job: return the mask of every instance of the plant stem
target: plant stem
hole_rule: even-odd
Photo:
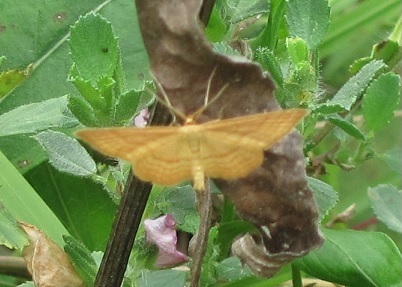
[[[26,279],[31,280],[32,280],[32,275],[28,272],[27,268],[27,264],[24,259],[20,257],[10,256],[0,256],[0,274],[4,275],[15,276]]]
[[[196,240],[194,245],[193,260],[191,267],[191,274],[190,287],[198,287],[200,282],[200,278],[202,265],[203,261],[207,248],[209,230],[211,225],[212,209],[212,202],[210,188],[210,183],[209,179],[205,179],[205,190],[196,190],[197,198],[197,202],[198,210],[200,214],[200,224],[199,229],[196,236]]]
[[[285,12],[285,0],[274,0],[276,1],[271,1],[271,5],[267,24],[262,32],[255,40],[251,42],[251,47],[255,49],[255,48],[260,47],[268,47],[271,51],[275,51],[277,43],[277,37],[279,28],[280,30],[281,21],[283,21],[283,16]]]
[[[109,241],[104,254],[95,282],[94,287],[117,287],[121,286],[131,251],[147,201],[152,185],[141,181],[135,178],[131,172],[126,183],[122,198],[112,228]],[[158,103],[155,110],[155,115],[152,119],[152,125],[166,124],[172,119],[169,111]]]
[[[292,274],[292,281],[293,287],[303,287],[301,275],[300,269],[293,264],[291,264]]]
[[[112,229],[110,238],[95,281],[94,287],[116,287],[121,285],[130,254],[134,241],[150,191],[153,186],[149,183],[145,183],[138,180],[130,173],[129,177]]]

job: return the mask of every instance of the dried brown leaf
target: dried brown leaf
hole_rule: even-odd
[[[209,91],[211,98],[224,86],[228,85],[220,97],[204,111],[198,119],[198,123],[272,111],[281,109],[274,96],[274,85],[269,76],[263,73],[261,67],[244,59],[231,58],[215,53],[205,38],[197,18],[201,3],[199,0],[158,0],[154,1],[136,0],[142,34],[149,57],[152,73],[166,93],[172,105],[185,115],[189,115],[203,107],[210,76],[215,70]],[[250,250],[263,250],[269,257],[282,258],[282,264],[286,264],[295,258],[305,255],[312,249],[319,247],[324,241],[317,228],[318,211],[312,192],[307,185],[302,148],[301,137],[297,131],[293,131],[264,153],[263,165],[246,177],[234,180],[216,180],[217,184],[226,197],[232,200],[240,216],[256,225],[261,231],[260,238],[254,236],[248,242],[254,246]],[[238,254],[245,254],[240,258],[250,265],[254,264],[260,255],[239,250]],[[264,274],[255,270],[259,275],[272,276],[271,271]],[[245,248],[243,244],[237,244],[233,248]],[[263,249],[260,249],[259,238],[263,243]]]
[[[42,231],[38,230],[35,226],[20,222],[20,225],[29,237],[30,244],[23,249],[23,256],[27,264],[27,267],[32,276],[35,286],[40,287],[81,287],[85,285],[77,274],[66,253],[53,241],[48,238]]]

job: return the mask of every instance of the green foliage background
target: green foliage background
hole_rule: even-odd
[[[78,159],[87,159],[84,173],[81,167],[72,172],[71,166],[80,163],[65,156],[55,157],[60,149],[50,141],[54,136],[67,137],[58,141],[65,144],[76,125],[104,121],[101,125],[121,125],[137,111],[124,111],[122,118],[117,118],[114,112],[100,113],[96,119],[78,115],[82,96],[88,100],[82,91],[97,93],[105,98],[136,99],[130,103],[134,106],[141,102],[140,91],[144,89],[144,77],[149,77],[147,57],[136,20],[136,13],[133,1],[121,0],[97,1],[93,0],[81,2],[69,0],[37,1],[32,5],[17,3],[13,0],[1,0],[0,5],[0,57],[0,67],[3,72],[0,76],[0,200],[9,213],[3,218],[13,218],[31,223],[43,230],[59,244],[64,245],[61,235],[66,235],[67,252],[74,253],[104,250],[116,208],[117,195],[111,191],[123,178],[124,173],[116,167],[110,174],[102,171],[96,175],[92,158],[75,142],[70,142]],[[395,62],[402,52],[388,53],[395,58],[385,58],[373,52],[373,45],[383,42],[394,28],[402,10],[401,0],[335,0],[328,2],[331,8],[330,25],[314,27],[313,23],[323,23],[329,12],[326,1],[316,0],[285,1],[271,0],[269,10],[265,1],[218,0],[205,33],[211,41],[224,43],[236,35],[240,38],[248,40],[256,60],[266,68],[280,87],[276,93],[284,106],[304,105],[318,109],[318,103],[311,102],[311,96],[332,96],[353,76],[350,67],[356,71],[369,61],[363,57],[381,58],[397,72],[402,75],[402,64]],[[401,149],[402,145],[400,103],[395,117],[387,118],[386,106],[394,107],[398,102],[386,103],[374,99],[353,116],[357,116],[356,124],[361,130],[334,116],[320,115],[311,125],[328,120],[349,133],[335,129],[317,146],[309,151],[316,155],[326,153],[338,141],[340,146],[323,165],[325,173],[318,178],[329,184],[339,194],[339,201],[323,222],[340,213],[356,202],[355,215],[346,223],[337,223],[336,229],[363,227],[384,232],[394,240],[392,244],[380,235],[345,233],[334,238],[366,238],[377,247],[387,245],[384,250],[395,250],[394,243],[402,250],[401,230],[393,229],[383,223],[370,225],[370,220],[376,217],[384,219],[384,210],[397,211],[401,192]],[[86,72],[80,68],[79,56],[86,44],[69,42],[71,28],[81,16],[91,12],[99,13],[112,24],[104,24],[117,38],[113,61],[102,74],[95,65]],[[177,213],[180,228],[189,232],[194,231],[198,219],[195,213],[177,203],[172,193],[155,190],[150,202],[155,205],[147,210],[147,216],[154,216],[161,212]],[[247,277],[238,279],[232,270],[240,270],[239,263],[222,261],[216,270],[218,276],[234,281],[224,286],[274,286],[290,278],[289,268],[285,267],[275,278],[269,280]],[[140,286],[160,286],[161,282],[181,282],[186,279],[182,272],[157,271],[160,273],[147,273],[138,281]],[[395,94],[392,88],[398,87],[396,76],[383,74],[370,89],[374,96],[382,92],[385,84],[387,93]],[[319,252],[295,264],[312,275],[320,276],[309,269],[320,256]],[[0,243],[21,249],[25,243],[16,234],[15,238],[0,238]],[[236,30],[237,24],[250,17],[262,13],[262,17],[257,19],[240,32]],[[361,129],[361,114],[367,118],[384,115],[381,125],[377,120]],[[17,281],[13,278],[0,276],[0,286],[15,286]],[[380,190],[395,194],[389,201],[377,201]],[[88,38],[99,31],[89,25],[88,30],[79,32],[79,37],[88,32]],[[278,68],[284,59],[296,68],[287,70]],[[320,72],[318,90],[315,82],[311,67]],[[86,85],[81,79],[86,79],[97,87],[93,90],[82,88]],[[375,282],[372,286],[385,286],[390,277]],[[208,262],[215,264],[214,250],[211,246]],[[305,40],[285,40],[288,35],[297,35]],[[309,16],[310,22],[302,23],[299,13]],[[108,107],[114,111],[121,109],[116,102]],[[91,262],[88,273],[94,274],[95,262]],[[336,281],[344,275],[341,271],[338,277],[322,277]],[[304,132],[309,137],[315,132],[307,127]],[[289,29],[282,13],[285,8],[289,11],[286,15]],[[108,76],[110,80],[98,79],[96,75]],[[207,281],[212,279],[212,274],[203,274]],[[84,244],[81,251],[74,239]],[[296,96],[290,100],[284,95],[288,93]],[[381,253],[373,261],[382,262]],[[333,231],[325,234],[330,242]],[[327,257],[328,268],[335,268]],[[75,95],[77,100],[75,107],[71,100]],[[51,128],[57,132],[39,132]],[[361,282],[348,282],[353,287]],[[305,102],[297,96],[306,95]],[[323,105],[321,110],[329,109],[329,105]],[[310,54],[317,58],[309,62]],[[7,229],[1,233],[14,234]],[[133,272],[131,279],[135,278],[138,274]],[[73,46],[82,48],[75,52]],[[148,278],[156,278],[152,284]],[[94,71],[95,77],[87,76]],[[295,86],[292,77],[297,78]]]

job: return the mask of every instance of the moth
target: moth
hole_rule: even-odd
[[[176,110],[167,102],[174,114],[184,119],[184,124],[180,126],[154,126],[142,128],[132,127],[105,128],[87,129],[79,131],[75,134],[88,143],[94,148],[104,154],[125,160],[131,163],[133,172],[141,180],[164,186],[176,185],[185,180],[193,180],[195,190],[203,190],[205,177],[218,178],[230,180],[245,177],[261,165],[264,158],[263,152],[269,148],[292,130],[295,126],[309,112],[304,109],[289,109],[207,122],[198,125],[197,119],[204,109],[220,96],[226,86],[208,103],[209,83],[204,107],[196,112],[187,116]],[[167,96],[160,87],[162,93],[168,102]]]

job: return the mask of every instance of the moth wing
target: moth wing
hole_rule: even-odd
[[[77,132],[77,136],[87,142],[94,148],[102,153],[128,161],[133,165],[133,171],[140,179],[162,185],[172,185],[191,178],[191,153],[188,147],[181,137],[177,135],[178,131],[178,127],[160,127],[138,128],[114,128],[92,129],[84,130]]]
[[[192,164],[194,155],[190,150],[186,141],[178,135],[176,135],[168,140],[160,141],[160,145],[156,148],[152,149],[147,155],[138,160],[134,168],[135,174],[140,178],[146,181],[150,181],[157,184],[167,186],[178,184],[182,181],[192,179]]]
[[[232,141],[239,140],[239,144],[252,145],[261,147],[265,150],[268,149],[292,130],[303,117],[308,114],[308,110],[302,109],[289,109],[285,110],[282,110],[259,114],[205,123],[204,128],[205,132],[219,133],[222,136],[219,138],[230,137]]]
[[[219,121],[209,122],[203,125],[204,129],[201,155],[203,165],[207,176],[221,178],[231,179],[245,176],[262,164],[263,158],[263,151],[268,149],[292,130],[295,126],[309,111],[301,109],[285,110],[230,119]]]
[[[232,179],[244,177],[248,175],[252,171],[262,164],[263,158],[263,149],[258,147],[251,146],[244,141],[240,142],[233,136],[227,138],[226,133],[214,132],[205,133],[200,146],[200,161],[206,176],[214,178]]]

